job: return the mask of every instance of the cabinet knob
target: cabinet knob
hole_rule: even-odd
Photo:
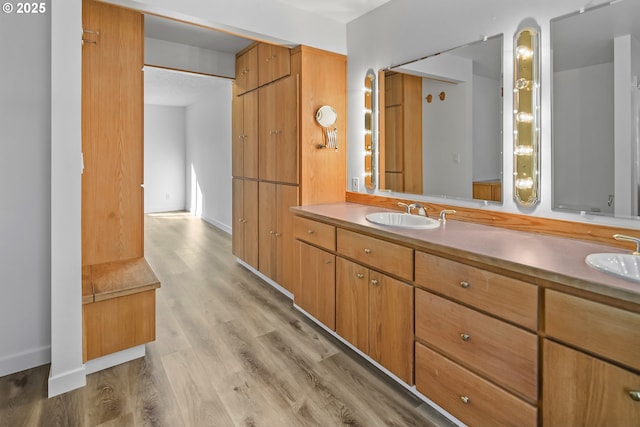
[[[377,286],[379,285],[379,281],[376,279],[372,279],[371,281],[372,285]]]
[[[281,235],[281,233],[275,232],[274,232],[275,237],[280,237]]]
[[[461,333],[460,336],[462,340],[466,342],[470,340],[470,335],[463,333]]]
[[[274,235],[275,233],[275,231],[269,231],[269,234]]]
[[[636,390],[631,390],[630,392],[629,390],[629,395],[633,401],[640,402],[640,391]]]
[[[358,273],[356,274],[357,278],[362,279],[364,276],[364,274],[360,273]]]
[[[461,281],[460,284],[461,287],[466,289],[470,287],[470,283],[466,281]]]
[[[372,250],[368,248],[365,248],[364,250],[365,254],[371,254],[372,252]]]
[[[314,234],[314,230],[309,229],[307,232],[309,233],[307,234]]]
[[[460,398],[462,402],[462,403],[467,404],[471,403],[470,402],[470,398],[467,396],[461,396]]]
[[[332,260],[328,259],[326,261],[325,259],[325,264],[331,264],[332,262]]]

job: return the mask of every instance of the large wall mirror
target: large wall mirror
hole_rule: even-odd
[[[499,35],[390,68],[380,73],[379,120],[379,189],[402,193],[436,196],[461,199],[477,199],[495,202],[502,202],[502,107],[503,87],[502,68],[503,36]]]
[[[551,20],[551,41],[553,52],[553,205],[555,210],[571,211],[628,218],[638,216],[640,117],[640,0],[621,0]]]

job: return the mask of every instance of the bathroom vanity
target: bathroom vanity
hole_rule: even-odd
[[[294,216],[294,234],[300,257],[300,293],[294,296],[294,303],[307,315],[412,392],[468,425],[556,426],[561,425],[637,425],[640,421],[640,340],[636,339],[640,324],[640,285],[594,270],[583,262],[588,254],[599,252],[623,253],[623,249],[575,239],[517,231],[454,220],[455,215],[435,229],[419,230],[373,224],[365,219],[366,215],[388,209],[353,203],[334,203],[291,208]]]

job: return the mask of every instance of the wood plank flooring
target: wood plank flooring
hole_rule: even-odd
[[[292,302],[237,263],[232,255],[229,235],[186,213],[148,214],[145,219],[145,256],[163,284],[157,292],[157,340],[147,345],[147,356],[88,376],[86,387],[50,399],[46,398],[48,365],[0,378],[0,426],[342,426],[451,426],[449,422],[366,362],[293,308]]]

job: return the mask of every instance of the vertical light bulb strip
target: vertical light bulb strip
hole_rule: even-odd
[[[537,29],[531,28],[526,28],[519,31],[514,38],[514,84],[513,135],[514,177],[513,181],[515,202],[523,206],[534,206],[539,200],[539,192],[540,100],[539,69],[539,33]]]
[[[365,187],[369,190],[374,190],[376,187],[376,149],[377,145],[376,140],[375,122],[376,118],[374,113],[375,107],[375,83],[376,75],[373,70],[369,70],[365,78],[364,87],[364,149],[364,179]]]

